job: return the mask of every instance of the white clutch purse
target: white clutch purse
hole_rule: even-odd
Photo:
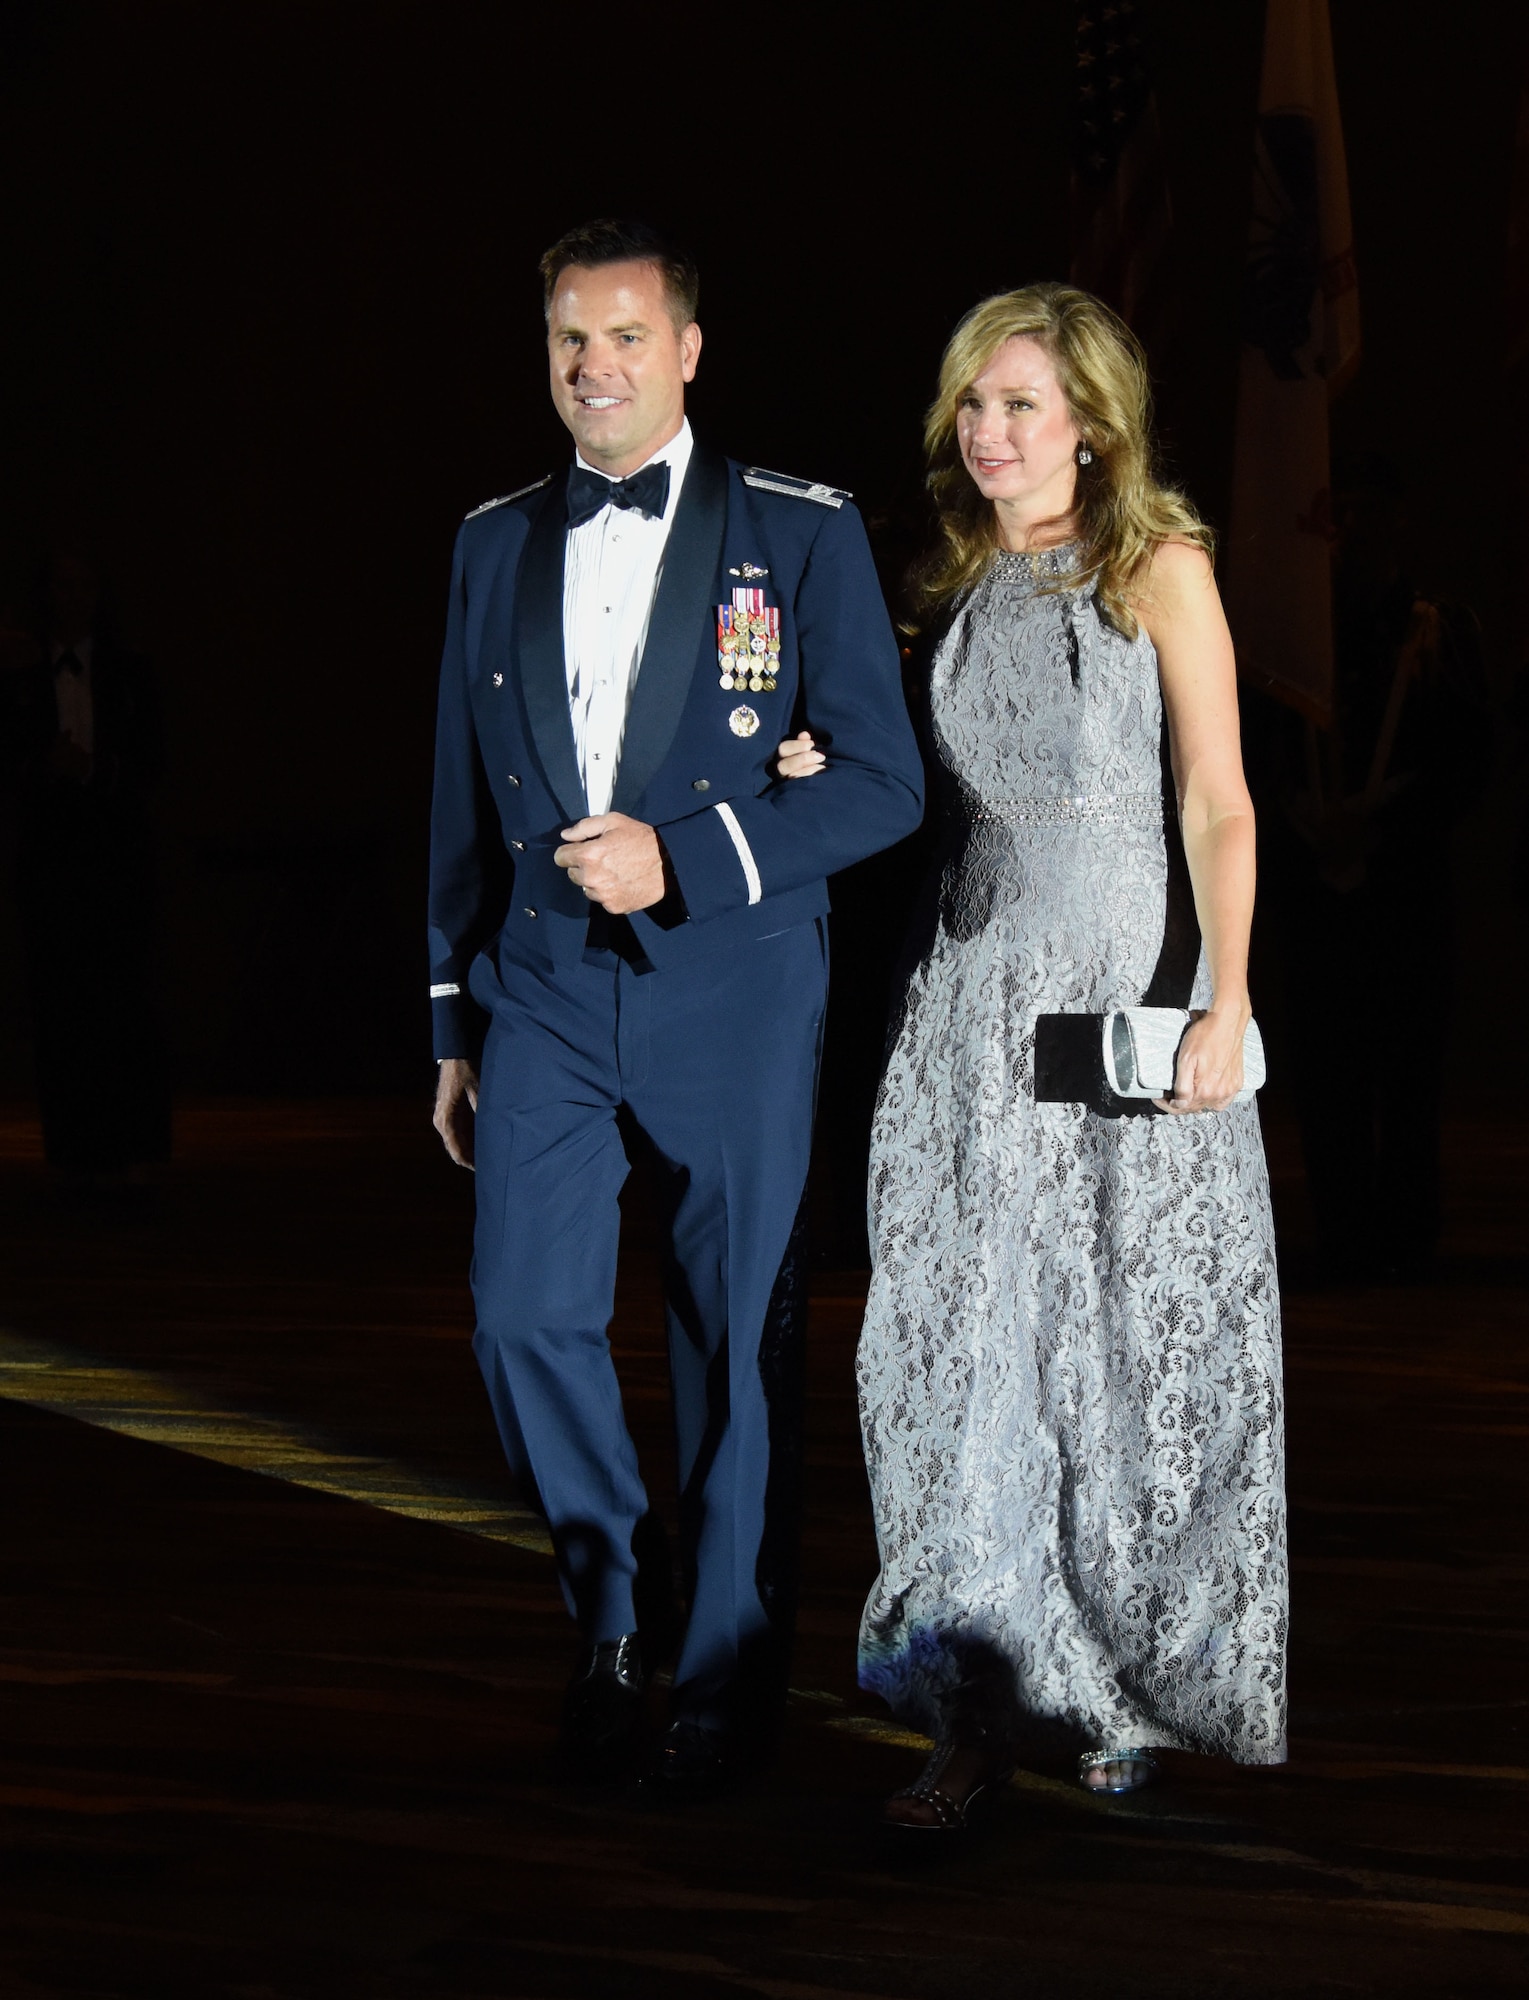
[[[1164,1007],[1139,1007],[1107,1013],[1102,1017],[1104,1070],[1110,1087],[1119,1097],[1161,1099],[1172,1093],[1178,1049],[1192,1017],[1188,1010]],[[1248,1022],[1243,1045],[1244,1085],[1233,1102],[1249,1100],[1266,1080],[1266,1063],[1262,1037],[1255,1021]]]

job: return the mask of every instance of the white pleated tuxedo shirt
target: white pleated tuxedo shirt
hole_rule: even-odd
[[[663,517],[656,519],[609,505],[567,534],[563,603],[564,648],[571,718],[578,762],[591,816],[608,812],[618,769],[625,726],[662,569],[664,552],[694,443],[687,419],[678,434],[644,464],[670,463],[669,491]],[[578,454],[578,465],[599,472]]]

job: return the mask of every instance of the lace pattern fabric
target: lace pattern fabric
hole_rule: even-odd
[[[861,1623],[860,1678],[908,1722],[938,1734],[961,1703],[999,1706],[1013,1734],[1057,1734],[1079,1748],[1182,1747],[1264,1764],[1283,1759],[1287,1603],[1278,1299],[1266,1173],[1255,1104],[1190,1118],[1110,1117],[1033,1099],[1035,1016],[1140,1004],[1164,938],[1167,854],[1162,813],[1138,808],[1160,789],[1161,702],[1154,649],[1103,624],[1085,594],[1060,592],[1028,558],[999,556],[955,620],[935,659],[931,690],[936,746],[959,784],[959,834],[940,886],[939,926],[905,990],[875,1119],[870,1200],[874,1269],[859,1357],[860,1402],[882,1567]],[[1045,800],[1131,800],[1130,811],[1013,813]],[[1202,959],[1193,1004],[1210,999]]]

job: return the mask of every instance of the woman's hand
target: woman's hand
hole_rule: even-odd
[[[810,732],[804,730],[795,738],[779,744],[776,761],[778,777],[788,779],[811,777],[826,767],[826,755],[817,749]]]
[[[1197,1013],[1186,1032],[1177,1055],[1173,1096],[1154,1101],[1160,1109],[1176,1116],[1225,1109],[1244,1085],[1243,1039],[1252,1011],[1245,1001],[1240,1006]]]

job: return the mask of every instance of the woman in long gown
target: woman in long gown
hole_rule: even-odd
[[[885,1808],[890,1824],[930,1831],[960,1827],[970,1802],[1024,1756],[1066,1745],[1090,1789],[1124,1791],[1152,1776],[1158,1745],[1263,1763],[1283,1760],[1286,1591],[1278,1297],[1266,1175],[1256,1105],[1233,1100],[1241,1085],[1255,828],[1240,761],[1233,653],[1209,563],[1209,536],[1184,500],[1152,477],[1148,377],[1135,337],[1094,298],[1047,284],[986,301],[966,317],[949,344],[925,435],[943,543],[922,573],[925,610],[943,624],[929,683],[931,740],[950,781],[952,837],[933,932],[904,989],[874,1124],[870,1191],[873,1274],[859,1355],[861,1411],[881,1563],[860,1630],[860,1681],[936,1744],[922,1775]],[[1035,1099],[1036,1016],[1142,1005],[1164,949],[1173,858],[1181,836],[1202,944],[1179,1055],[1172,1098],[1143,1116]],[[1166,798],[1160,747],[1165,716],[1178,812]],[[782,766],[808,777],[819,755],[801,741]]]

